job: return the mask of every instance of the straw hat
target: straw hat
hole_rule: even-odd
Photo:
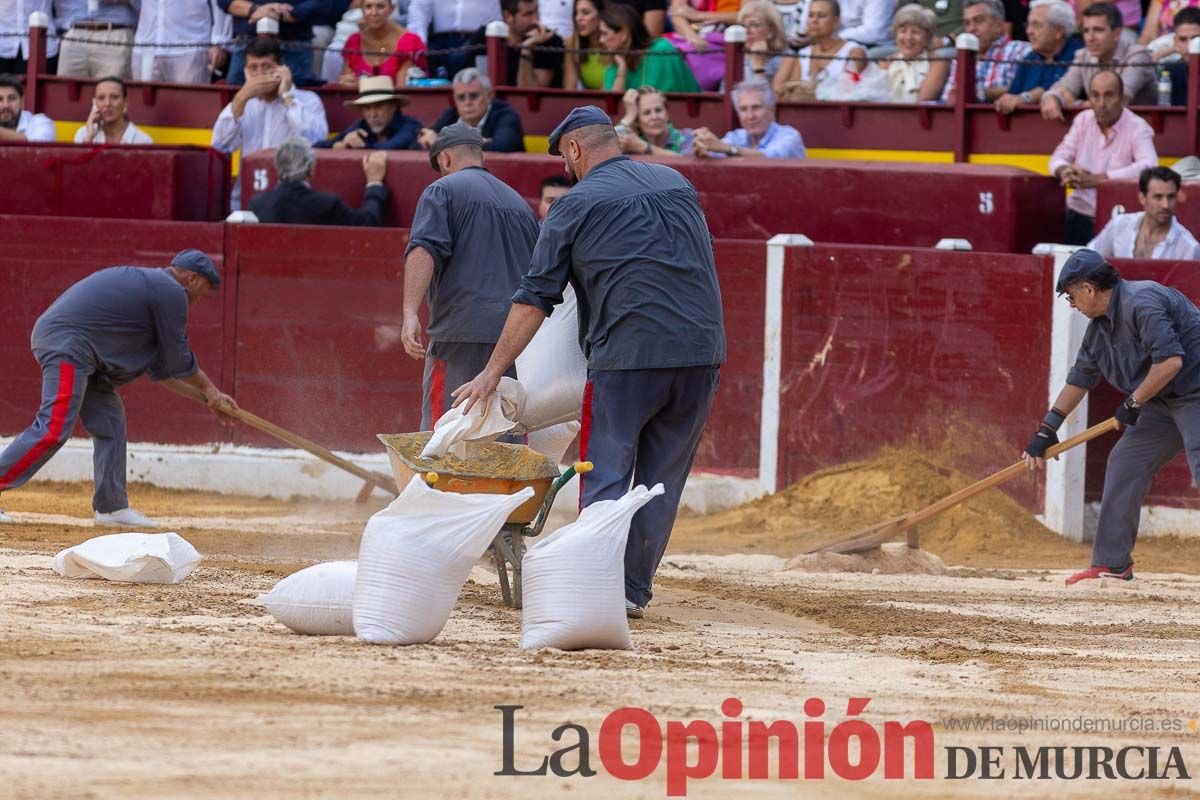
[[[396,93],[392,79],[387,76],[362,76],[359,82],[359,95],[354,99],[343,102],[347,106],[361,106],[390,101],[394,101],[400,106],[408,105],[411,101],[407,96]]]

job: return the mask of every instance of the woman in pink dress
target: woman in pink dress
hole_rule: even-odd
[[[357,85],[361,76],[389,76],[397,86],[404,86],[410,66],[425,68],[424,43],[417,35],[409,32],[393,18],[394,4],[391,0],[362,0],[363,21],[360,32],[349,36],[343,49],[343,68],[338,81],[345,85]]]

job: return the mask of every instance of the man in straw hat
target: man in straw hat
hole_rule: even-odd
[[[360,79],[358,96],[344,104],[360,111],[362,119],[330,140],[319,142],[316,146],[337,149],[369,149],[392,150],[417,149],[417,138],[422,125],[417,119],[400,113],[399,109],[411,103],[409,97],[396,93],[391,78],[384,76],[365,76]]]

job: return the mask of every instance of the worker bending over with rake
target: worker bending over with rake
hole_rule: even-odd
[[[582,405],[581,456],[594,463],[594,471],[581,477],[581,506],[622,496],[634,485],[664,484],[665,494],[640,509],[633,519],[624,558],[627,615],[638,619],[652,596],[652,580],[667,545],[684,485],[705,427],[725,354],[721,299],[707,223],[695,188],[676,171],[663,165],[632,161],[623,155],[610,118],[594,105],[574,109],[549,136],[549,153],[563,156],[567,175],[575,185],[552,205],[538,238],[531,265],[515,295],[502,334],[483,372],[453,393],[459,403],[485,402],[571,283],[578,299],[581,347],[588,360],[588,380]]]
[[[200,369],[189,346],[186,328],[190,307],[221,282],[213,261],[200,251],[191,249],[178,253],[166,269],[118,266],[100,270],[70,287],[36,321],[31,338],[31,349],[42,370],[42,401],[34,423],[0,454],[0,492],[22,486],[59,450],[71,434],[78,418],[94,440],[94,514],[98,524],[125,527],[155,527],[153,521],[129,507],[126,489],[126,423],[123,402],[115,390],[148,372],[153,380],[178,380],[202,391],[207,404],[216,411],[237,408],[233,399],[219,390]],[[1,511],[0,522],[12,522]]]
[[[1102,376],[1127,397],[1114,414],[1123,433],[1109,457],[1090,567],[1068,577],[1067,584],[1104,577],[1133,581],[1132,554],[1138,531],[1141,506],[1156,472],[1183,450],[1195,480],[1200,486],[1200,310],[1179,291],[1152,281],[1127,281],[1096,251],[1082,248],[1071,255],[1062,269],[1055,291],[1065,295],[1073,307],[1091,319],[1068,381],[1024,452],[1025,461],[1030,470],[1043,468],[1045,451],[1058,441],[1056,430]]]

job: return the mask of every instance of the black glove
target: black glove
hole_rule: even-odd
[[[1135,426],[1140,415],[1140,404],[1139,406],[1131,395],[1116,411],[1114,415],[1118,422],[1125,426]]]
[[[1043,423],[1032,437],[1025,451],[1026,454],[1039,458],[1044,458],[1046,452],[1050,447],[1059,442],[1056,431]]]

